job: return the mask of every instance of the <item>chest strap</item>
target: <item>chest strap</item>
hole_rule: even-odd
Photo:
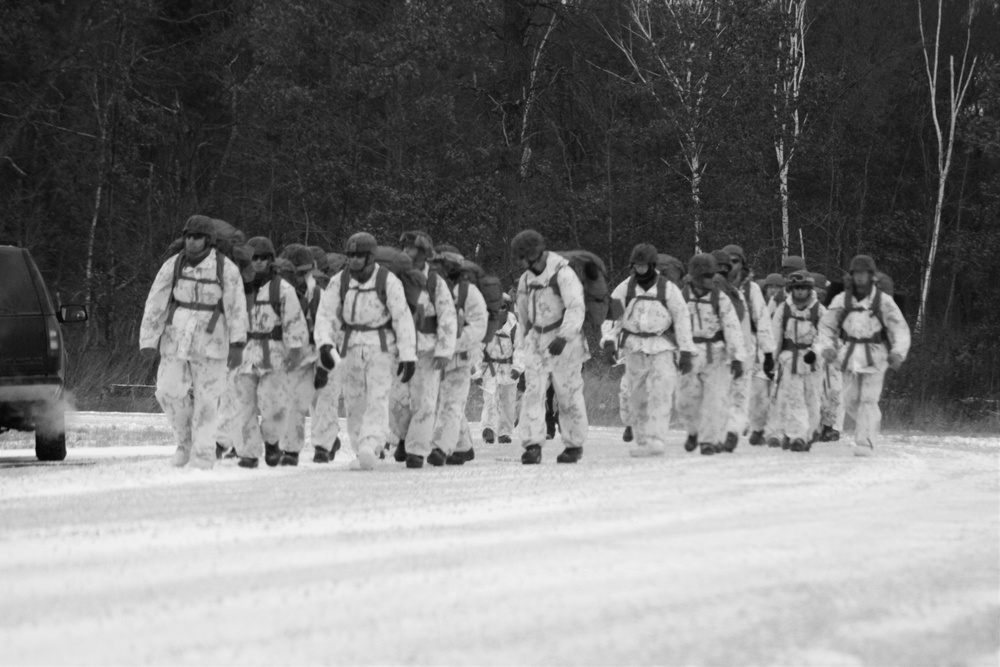
[[[718,330],[713,336],[709,337],[694,336],[692,341],[696,344],[705,344],[706,348],[706,357],[707,363],[712,363],[713,359],[712,343],[724,341],[724,336],[722,331]]]

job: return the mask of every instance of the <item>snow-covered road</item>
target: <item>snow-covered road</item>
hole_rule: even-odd
[[[106,446],[84,447],[79,439],[63,464],[36,464],[29,449],[0,449],[0,661],[4,664],[296,664],[301,663],[987,665],[1000,664],[1000,439],[887,436],[874,459],[854,459],[846,443],[817,444],[808,455],[742,445],[733,455],[707,457],[683,452],[679,432],[663,459],[630,460],[618,429],[593,428],[584,459],[577,465],[556,465],[558,446],[549,443],[541,466],[521,466],[514,446],[476,446],[476,460],[464,466],[412,471],[387,460],[370,473],[347,471],[347,455],[326,466],[312,464],[309,451],[298,468],[242,470],[229,460],[210,472],[170,469],[164,416],[82,413],[69,423]]]

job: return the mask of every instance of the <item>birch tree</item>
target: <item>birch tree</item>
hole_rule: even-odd
[[[942,212],[948,175],[951,170],[957,122],[978,61],[975,56],[969,61],[969,49],[971,38],[972,10],[967,14],[965,46],[957,72],[955,55],[947,54],[947,105],[942,114],[938,108],[938,88],[943,78],[941,70],[941,35],[943,0],[937,0],[937,17],[932,40],[928,39],[925,29],[921,1],[917,3],[922,50],[929,89],[932,122],[935,133],[937,153],[936,165],[937,187],[928,254],[921,283],[920,302],[915,332],[919,334],[922,330],[925,318],[933,267],[937,252],[940,234]]]
[[[782,29],[779,34],[776,68],[777,76],[774,86],[774,118],[777,129],[774,141],[775,156],[777,161],[782,228],[782,258],[787,257],[789,253],[790,222],[789,215],[789,171],[805,121],[800,115],[799,103],[806,62],[805,36],[807,27],[806,18],[806,0],[776,0],[782,16]]]

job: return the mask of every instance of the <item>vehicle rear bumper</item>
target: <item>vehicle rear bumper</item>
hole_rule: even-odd
[[[63,389],[62,379],[58,377],[37,377],[9,378],[0,378],[0,403],[34,403],[54,401],[61,396]]]

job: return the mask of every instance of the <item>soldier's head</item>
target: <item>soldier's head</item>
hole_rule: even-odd
[[[349,270],[357,274],[363,272],[374,263],[374,254],[377,244],[375,237],[371,234],[366,232],[359,232],[350,236],[345,243],[345,253]]]
[[[811,275],[805,271],[794,271],[787,277],[785,287],[786,291],[790,294],[794,302],[799,303],[807,302],[811,297],[815,282]]]
[[[528,229],[518,233],[511,241],[511,248],[514,258],[518,260],[523,269],[530,270],[537,275],[543,272],[545,267],[546,249],[545,241],[541,234],[534,230]]]
[[[437,252],[434,259],[440,270],[450,281],[457,282],[461,277],[466,264],[464,258],[453,246],[442,245],[437,248]]]
[[[851,261],[849,265],[848,272],[851,276],[851,280],[855,288],[862,292],[866,292],[873,282],[877,271],[873,258],[867,255],[856,255]]]
[[[434,245],[430,236],[425,232],[416,230],[404,232],[399,239],[400,244],[403,250],[412,260],[415,268],[422,269],[425,262],[434,255]]]
[[[259,236],[248,239],[247,244],[252,251],[251,266],[255,274],[262,274],[269,271],[275,258],[275,250],[272,242],[266,237]]]
[[[326,251],[321,246],[307,246],[310,252],[316,265],[314,272],[318,274],[325,275],[329,267],[329,264]]]
[[[735,275],[738,279],[750,274],[750,270],[746,263],[745,254],[741,246],[730,244],[723,247],[722,250],[728,255],[732,271],[730,275]]]
[[[786,257],[783,261],[780,271],[781,274],[786,277],[794,271],[806,271],[806,265],[803,257],[790,255]]]
[[[824,274],[816,272],[809,272],[814,281],[816,294],[819,301],[825,303],[828,290],[829,282]]]
[[[767,300],[770,300],[776,296],[783,288],[785,281],[784,277],[778,273],[772,273],[767,276],[763,282],[763,289],[764,295]]]
[[[689,261],[688,268],[688,274],[691,286],[696,292],[701,293],[712,289],[714,278],[718,271],[718,265],[713,255],[708,253],[695,254]]]
[[[632,251],[630,257],[630,264],[637,277],[641,278],[648,275],[651,271],[655,270],[659,257],[657,249],[651,243],[640,243],[635,246]]]
[[[291,263],[291,274],[293,284],[297,287],[301,287],[307,283],[307,279],[312,275],[316,264],[313,254],[307,246],[300,244],[289,244],[282,250],[281,257]]]
[[[729,253],[721,249],[719,250],[715,250],[711,253],[716,262],[718,269],[718,275],[722,276],[728,280],[733,267],[731,261]]]
[[[208,248],[214,245],[216,241],[215,234],[215,226],[209,217],[195,214],[189,217],[185,223],[182,233],[184,240],[185,252],[189,255],[196,255],[202,253]]]

